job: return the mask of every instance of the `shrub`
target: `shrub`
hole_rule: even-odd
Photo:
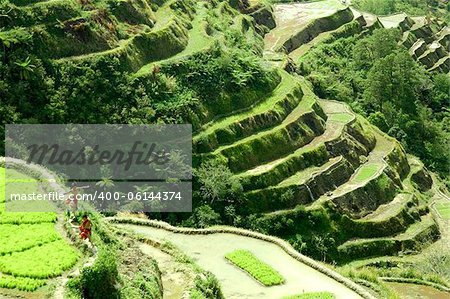
[[[224,297],[221,291],[219,283],[217,279],[214,275],[209,272],[205,272],[197,276],[195,282],[195,289],[191,291],[191,299],[223,299]]]
[[[68,285],[71,289],[78,293],[87,299],[119,298],[118,291],[116,287],[119,276],[116,263],[116,258],[114,252],[111,248],[100,248],[95,263],[91,266],[83,269],[80,277],[71,281]]]

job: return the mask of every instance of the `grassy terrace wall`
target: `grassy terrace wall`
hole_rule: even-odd
[[[73,20],[64,22],[63,26],[45,25],[40,25],[30,28],[32,36],[33,51],[38,55],[53,59],[57,59],[74,55],[79,55],[108,50],[118,45],[118,37],[108,32],[99,30],[95,28],[96,24],[84,18],[78,18]],[[66,34],[73,31],[77,33],[74,34]],[[51,48],[51,53],[47,50]]]
[[[132,71],[136,71],[141,68],[143,64],[153,61],[159,60],[170,57],[183,50],[186,46],[188,42],[188,37],[187,22],[177,17],[173,17],[164,27],[158,30],[152,30],[139,33],[123,43],[118,47],[99,54],[90,54],[83,56],[56,61],[56,63],[65,63],[69,61],[76,61],[91,64],[100,57],[107,57],[107,59],[118,59],[123,70]]]
[[[414,20],[412,19],[407,15],[406,14],[404,18],[398,25],[402,32],[409,30],[414,24]]]
[[[276,27],[276,23],[273,15],[273,11],[271,7],[266,5],[255,11],[250,13],[250,16],[252,16],[258,24],[263,26],[265,27],[262,31],[262,32],[267,31]]]
[[[334,31],[330,33],[330,36],[323,41],[321,42],[328,43],[329,43],[338,39],[348,37],[361,32],[362,31],[364,26],[366,26],[366,22],[363,16],[360,16],[354,20],[341,26],[341,27]]]
[[[418,58],[418,61],[424,65],[428,68],[430,68],[434,66],[440,59],[448,55],[448,53],[445,48],[441,45],[440,44],[438,48],[430,49],[424,53],[421,57]]]
[[[417,40],[417,41],[412,47],[417,47],[414,49],[409,51],[410,52],[415,60],[416,59],[418,58],[427,51],[428,48],[426,43],[423,40],[419,39],[421,40]],[[418,43],[420,43],[420,45],[418,45],[416,44]]]
[[[426,246],[435,240],[439,237],[439,231],[438,227],[430,215],[422,217],[422,221],[411,225],[406,232],[394,238],[361,239],[352,242],[348,242],[338,247],[339,255],[342,260],[354,260],[360,258],[364,258],[387,255],[388,256],[396,255],[398,252],[417,251]]]
[[[450,30],[445,31],[447,32],[442,33],[438,41],[445,49],[448,49],[450,46]]]
[[[283,50],[287,52],[291,52],[297,48],[301,45],[306,43],[310,41],[316,37],[322,32],[334,30],[338,28],[344,24],[350,22],[354,17],[352,12],[350,8],[345,8],[347,9],[340,10],[333,14],[322,18],[316,19],[312,21],[297,33],[290,37],[283,45],[279,50]]]
[[[430,44],[434,39],[434,33],[439,31],[442,27],[443,26],[436,23],[429,23],[431,24],[426,24],[416,27],[411,28],[410,32],[413,34],[416,40],[420,38],[422,38],[428,44]]]
[[[261,189],[267,186],[272,186],[278,184],[284,179],[303,169],[314,166],[319,166],[325,163],[330,157],[325,144],[320,144],[319,146],[310,150],[307,150],[294,155],[267,171],[253,175],[249,174],[245,174],[241,175],[242,181],[242,185],[245,191],[259,189]]]
[[[371,152],[371,147],[368,147],[357,141],[354,135],[349,134],[353,127],[350,126],[338,139],[326,142],[325,145],[330,155],[334,157],[339,156],[343,156],[356,168],[361,162],[361,156],[366,156]],[[369,138],[372,135],[368,135]]]
[[[333,31],[329,32],[329,34],[321,39],[318,43],[311,47],[314,48],[319,46],[325,44],[331,43],[341,38],[349,37],[357,34],[361,34],[365,30],[366,21],[362,15],[350,22],[343,25],[337,29]],[[304,53],[306,54],[301,55],[297,61],[297,73],[301,74],[302,65],[304,58],[308,56],[308,52]]]
[[[412,47],[418,40],[418,38],[410,31],[404,33],[401,43],[408,49]]]
[[[331,201],[327,203],[330,207],[342,213],[349,214],[357,218],[360,218],[372,212],[379,206],[393,200],[400,187],[383,171],[378,177],[367,182],[367,184],[352,191],[344,194],[340,196],[334,197]]]
[[[324,121],[317,115],[315,111],[310,111],[304,113],[292,122],[281,127],[276,128],[261,136],[256,136],[245,141],[236,143],[232,146],[226,147],[217,152],[200,157],[202,161],[218,158],[226,162],[231,171],[236,173],[256,166],[272,160],[289,153],[303,146],[311,141],[314,137],[323,133],[325,129]]]
[[[247,213],[260,213],[286,209],[293,208],[299,205],[305,205],[312,202],[323,194],[333,189],[335,185],[339,185],[345,183],[350,177],[354,170],[349,162],[342,158],[337,163],[333,164],[327,169],[312,177],[302,184],[296,184],[284,186],[277,186],[259,190],[252,191],[245,194],[244,206]]]
[[[398,179],[402,180],[408,175],[411,169],[408,161],[406,153],[404,149],[399,142],[392,138],[390,138],[394,144],[394,148],[390,151],[384,159],[391,169],[394,170],[395,174],[398,174]],[[388,136],[385,137],[389,138]]]
[[[222,145],[230,144],[238,140],[251,135],[258,131],[260,131],[274,126],[282,122],[291,111],[299,104],[303,97],[303,93],[300,86],[296,86],[273,106],[273,107],[258,114],[251,115],[239,121],[236,121],[202,136],[199,138],[194,138],[193,144],[193,148],[196,153],[203,153],[213,151]]]
[[[155,7],[155,4],[149,1],[145,0],[129,0],[125,1],[112,1],[109,3],[111,6],[111,12],[119,21],[124,23],[137,25],[138,24],[145,24],[152,27],[156,21],[155,15],[151,6]]]
[[[410,225],[415,222],[420,220],[420,213],[414,208],[417,206],[418,202],[417,198],[413,195],[409,194],[408,199],[402,206],[398,213],[384,217],[384,218],[376,220],[356,219],[351,219],[348,215],[343,215],[340,221],[340,225],[346,230],[349,237],[354,238],[375,238],[388,236],[392,236],[405,231],[408,227]]]
[[[450,70],[450,57],[447,56],[439,60],[429,71],[432,72],[448,73]]]
[[[32,51],[43,58],[57,59],[69,56],[74,56],[103,51],[117,47],[119,40],[123,41],[132,35],[152,27],[156,20],[152,9],[146,1],[140,0],[132,0],[116,2],[105,2],[103,7],[92,4],[85,4],[64,0],[44,1],[25,6],[3,5],[3,9],[7,14],[0,21],[7,28],[23,26],[25,31],[32,35],[31,39]],[[152,6],[157,9],[157,5]]]
[[[371,128],[372,127],[367,125],[367,121],[363,120],[364,119],[360,117],[356,117],[358,121],[348,128],[348,133],[353,137],[369,151],[373,150],[376,144],[376,140],[374,134],[371,129]]]
[[[216,120],[233,114],[239,111],[245,111],[258,104],[280,83],[280,77],[275,69],[269,69],[266,74],[266,84],[257,88],[247,89],[237,92],[230,90],[226,93],[222,93],[220,97],[214,101],[204,101],[200,102],[193,112],[189,116],[189,121],[193,126],[194,131],[198,130],[203,126],[211,123]],[[218,132],[220,136],[208,136],[204,139],[198,139],[198,141],[194,141],[193,148],[198,149],[200,153],[205,151],[208,148],[215,148],[219,145],[229,143],[233,137],[228,135],[232,130],[236,130],[236,133],[243,133],[242,137],[248,136],[252,130],[256,129],[253,119],[250,117],[243,122],[245,128],[238,128],[239,125],[231,125]],[[277,113],[285,113],[280,111],[264,114],[257,120],[263,122],[264,120],[271,121],[276,121],[275,117]],[[288,105],[292,104],[293,99],[290,99],[284,104],[282,109],[286,109]],[[265,126],[270,127],[270,121]]]
[[[425,192],[431,189],[433,182],[433,181],[430,175],[426,169],[423,168],[412,174],[411,179],[419,190],[422,192]]]
[[[0,18],[0,27],[10,28],[15,27],[26,27],[38,24],[44,24],[56,22],[58,20],[66,20],[78,17],[80,17],[80,9],[76,2],[67,0],[56,0],[53,1],[38,3],[28,6],[18,7],[12,4],[4,4],[3,7],[4,11],[8,13],[9,18]]]

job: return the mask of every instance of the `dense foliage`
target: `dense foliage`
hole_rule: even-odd
[[[207,24],[208,32],[223,36],[214,46],[178,62],[159,65],[156,62],[152,71],[142,76],[137,76],[116,57],[97,55],[87,61],[82,62],[67,60],[62,63],[53,60],[49,54],[38,51],[39,39],[34,38],[39,34],[33,31],[32,27],[17,27],[13,29],[0,31],[0,134],[2,134],[4,124],[11,123],[129,123],[134,124],[159,123],[192,123],[195,129],[219,114],[228,113],[233,109],[239,109],[271,90],[274,84],[272,75],[261,62],[262,40],[253,27],[248,28],[248,34],[243,35],[238,26],[230,26],[235,16],[233,10],[229,8],[218,19],[216,10],[208,9]],[[104,16],[98,16],[99,20],[105,22],[112,18],[103,8]],[[207,109],[212,111],[204,120],[200,117]],[[3,146],[0,146],[0,154],[4,153]],[[101,30],[100,24],[94,30]],[[88,50],[90,45],[83,45]],[[65,34],[72,38],[70,32]]]
[[[332,43],[322,45],[309,52],[301,61],[299,71],[306,76],[313,83],[316,93],[323,98],[329,98],[347,102],[358,112],[363,114],[383,131],[398,139],[408,151],[418,156],[433,170],[448,178],[448,170],[450,166],[450,154],[448,150],[449,129],[448,92],[450,85],[450,78],[444,74],[429,75],[423,67],[413,60],[405,48],[397,44],[400,34],[396,29],[376,29],[373,34],[361,39],[353,37],[338,40]]]

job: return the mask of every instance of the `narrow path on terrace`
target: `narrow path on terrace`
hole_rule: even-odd
[[[337,298],[348,299],[361,297],[343,285],[318,271],[297,261],[276,245],[268,242],[248,237],[224,233],[205,235],[189,235],[173,233],[162,229],[144,226],[118,224],[117,226],[128,229],[152,239],[163,240],[171,242],[192,258],[200,267],[213,273],[219,280],[226,298],[235,299],[252,298],[265,299],[275,299],[304,292],[328,291],[335,294]],[[277,270],[286,280],[285,284],[277,286],[265,287],[238,268],[227,261],[224,255],[237,249],[246,249],[254,253],[257,257]]]

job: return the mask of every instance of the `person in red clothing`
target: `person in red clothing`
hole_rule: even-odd
[[[83,215],[83,216],[81,225],[79,226],[80,234],[80,238],[84,240],[88,239],[89,241],[90,242],[91,242],[92,226],[92,224],[87,214]]]

